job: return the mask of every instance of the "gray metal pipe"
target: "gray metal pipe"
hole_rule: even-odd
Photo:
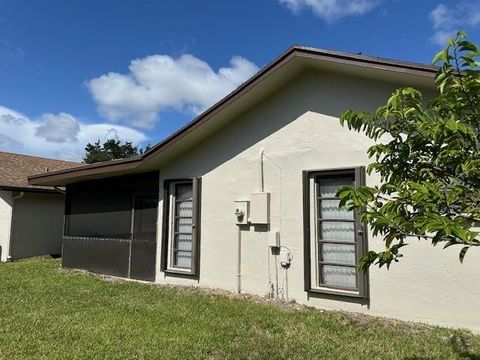
[[[237,245],[238,245],[237,252],[237,275],[236,273],[237,281],[237,286],[236,293],[239,294],[241,293],[241,276],[242,278],[241,269],[241,226],[237,225],[238,232]]]

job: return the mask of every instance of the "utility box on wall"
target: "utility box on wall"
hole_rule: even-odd
[[[236,220],[237,225],[244,225],[248,224],[250,213],[249,215],[250,202],[247,200],[235,200],[234,205],[235,203],[234,213]]]
[[[270,193],[266,192],[257,192],[251,194],[250,211],[250,223],[255,224],[269,224],[270,210]]]

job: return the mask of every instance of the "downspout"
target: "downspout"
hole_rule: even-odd
[[[264,169],[263,162],[264,154],[264,150],[265,149],[261,148],[259,154],[259,161],[258,165],[259,165],[258,189],[259,192],[264,192]]]
[[[242,277],[241,270],[241,226],[237,224],[238,233],[237,246],[237,273],[236,275],[237,279],[237,283],[236,294],[240,294],[241,292],[241,275]]]
[[[11,260],[11,256],[12,250],[11,252],[12,246],[12,241],[14,234],[14,225],[15,215],[14,217],[15,209],[15,201],[20,199],[24,197],[25,193],[22,191],[17,195],[13,195],[11,199],[12,199],[12,208],[11,219],[10,230],[9,243],[8,250],[7,261]]]
[[[57,186],[52,187],[58,192],[64,195],[66,194],[66,193],[65,189],[61,188]]]
[[[14,196],[12,196],[12,200],[16,200],[22,198],[24,195],[24,191],[21,191],[18,195]]]

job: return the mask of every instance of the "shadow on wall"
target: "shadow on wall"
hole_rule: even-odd
[[[16,200],[13,211],[12,219],[11,232],[10,255],[13,260],[37,256],[45,256],[49,255],[58,256],[61,252],[61,242],[63,230],[64,197],[62,194],[40,193],[26,193],[23,197]]]
[[[195,151],[191,149],[171,162],[177,174],[182,172],[186,176],[201,176],[216,168],[267,137],[288,125],[297,118],[309,112],[313,112],[339,118],[342,112],[349,109],[374,110],[384,102],[396,88],[395,84],[346,75],[307,70],[280,89],[275,93],[235,119],[226,126],[200,144],[194,146]],[[212,147],[219,150],[214,153],[210,152]],[[295,144],[301,151],[301,144]],[[195,173],[185,173],[185,171],[195,171]]]

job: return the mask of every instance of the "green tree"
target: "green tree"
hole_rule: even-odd
[[[128,142],[122,143],[119,140],[109,139],[102,144],[101,145],[100,140],[94,143],[88,143],[85,148],[85,154],[83,158],[83,162],[89,164],[99,162],[132,157],[137,156],[142,154],[150,149],[150,145],[148,145],[143,149],[133,145],[132,142]]]
[[[386,250],[379,252],[370,251],[360,260],[359,267],[364,270],[372,264],[388,267],[402,256],[400,249],[413,239],[430,241],[434,245],[443,244],[444,248],[453,245],[460,246],[459,258],[461,262],[469,248],[480,245],[478,234],[474,227],[480,223],[480,77],[479,46],[467,41],[465,32],[459,32],[454,39],[450,40],[447,47],[434,57],[433,63],[440,65],[435,82],[437,96],[427,102],[419,91],[412,88],[397,89],[384,105],[374,113],[350,110],[342,114],[340,123],[375,140],[376,144],[368,149],[368,155],[373,161],[367,168],[368,173],[377,172],[381,177],[380,185],[372,187],[367,186],[355,189],[346,187],[338,190],[341,206],[361,211],[362,220],[370,226],[374,234],[383,237]]]

